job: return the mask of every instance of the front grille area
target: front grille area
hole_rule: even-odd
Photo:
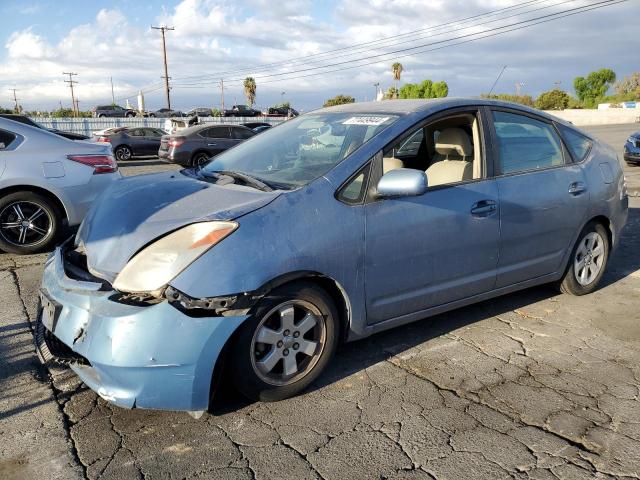
[[[90,273],[87,266],[87,259],[85,253],[78,249],[73,250],[67,250],[63,252],[63,259],[64,269],[67,276],[75,280],[98,283],[102,284],[101,290],[110,290],[111,286],[108,282]]]
[[[640,148],[640,139],[637,139],[635,142],[635,146],[636,148]]]
[[[58,339],[50,332],[46,329],[44,329],[44,340],[49,351],[53,357],[53,360],[58,363],[65,364],[71,364],[90,365],[90,362],[83,356],[77,353],[72,350]]]

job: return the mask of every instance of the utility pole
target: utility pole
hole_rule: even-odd
[[[374,101],[377,100],[378,96],[379,86],[379,82],[377,82],[372,85],[375,87],[375,94],[373,98]]]
[[[63,72],[63,75],[69,75],[69,80],[65,80],[65,83],[69,83],[69,84],[71,91],[72,102],[72,106],[74,117],[78,116],[77,115],[76,103],[75,98],[73,85],[79,83],[76,81],[74,81],[72,77],[78,75],[77,73],[69,72]]]
[[[220,84],[221,88],[221,115],[225,116],[224,115],[224,108],[225,110],[224,103],[224,80],[221,78]]]
[[[522,82],[517,82],[516,84],[515,82],[516,94],[518,96],[520,96],[522,88],[523,87],[526,85]]]
[[[10,89],[13,93],[13,97],[15,105],[14,109],[15,111],[15,113],[19,114],[20,112],[20,110],[17,97],[16,98],[16,93],[17,89],[13,88],[14,89]]]
[[[166,43],[165,34],[166,30],[173,31],[175,27],[168,27],[163,25],[159,27],[150,26],[153,29],[160,30],[162,34],[163,49],[164,67],[164,74],[165,86],[167,108],[171,110],[170,96],[170,92],[168,70],[166,48]]]
[[[111,86],[112,100],[112,104],[115,105],[115,97],[114,93],[113,80],[111,76],[110,79]]]

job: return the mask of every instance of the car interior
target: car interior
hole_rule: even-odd
[[[468,113],[445,118],[421,127],[401,139],[386,149],[383,154],[383,173],[400,168],[408,168],[426,171],[429,187],[450,184],[482,178],[482,163],[478,122],[474,114]]]

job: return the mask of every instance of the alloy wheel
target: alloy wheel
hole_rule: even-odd
[[[119,147],[115,152],[117,160],[125,161],[130,159],[132,155],[131,150],[127,147]]]
[[[196,167],[201,166],[208,162],[209,161],[209,157],[205,154],[200,154],[196,155],[193,162],[193,166]]]
[[[588,286],[597,278],[603,266],[605,257],[604,240],[598,232],[589,232],[582,240],[578,246],[574,260],[574,270],[575,276],[579,284],[583,286]]]
[[[259,378],[266,383],[273,385],[287,385],[298,381],[310,372],[315,366],[320,358],[325,346],[327,333],[325,319],[318,308],[308,302],[301,300],[291,300],[278,305],[267,313],[257,327],[252,339],[250,355],[252,367]]]
[[[51,232],[53,227],[53,220],[50,214],[47,210],[37,203],[29,201],[16,201],[4,207],[0,214],[0,233],[4,240],[14,245],[22,247],[38,245],[47,239]]]

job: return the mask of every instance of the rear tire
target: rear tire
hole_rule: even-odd
[[[120,145],[115,149],[114,154],[117,160],[120,161],[126,161],[131,159],[133,155],[132,151],[128,146],[124,145]]]
[[[124,116],[127,118],[131,118],[135,117],[135,114],[131,112],[128,113]]]
[[[294,396],[306,388],[319,377],[334,355],[339,341],[339,323],[337,310],[331,297],[323,290],[308,281],[284,286],[273,291],[263,298],[252,310],[251,317],[241,326],[229,353],[230,367],[234,373],[232,380],[238,391],[250,399],[258,401],[278,401]]]
[[[585,295],[595,291],[605,271],[609,256],[610,247],[608,233],[602,224],[595,222],[589,222],[582,231],[572,251],[568,266],[564,276],[559,285],[560,291],[566,294],[577,296]]]
[[[0,198],[0,248],[6,252],[17,254],[32,254],[48,250],[52,247],[56,239],[62,223],[62,216],[58,208],[49,198],[30,191],[19,191]]]
[[[195,154],[194,154],[191,160],[191,166],[194,168],[198,167],[205,164],[209,162],[211,158],[207,153],[203,152],[199,152]]]

